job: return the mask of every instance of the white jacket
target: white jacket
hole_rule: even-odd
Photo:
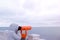
[[[20,40],[20,36],[18,36],[15,32],[11,31],[7,30],[9,31],[6,31],[7,36],[7,40]]]
[[[20,38],[20,35],[18,35],[19,33],[16,34],[17,28],[18,30],[18,25],[16,24],[11,24],[9,28],[10,28],[9,32],[8,33],[8,40],[20,40],[21,36]]]
[[[16,24],[11,24],[9,28],[11,30],[8,30],[0,31],[0,40],[20,40],[21,39],[20,35],[17,34],[20,34],[20,32],[16,34],[16,30],[18,29],[18,25]]]
[[[14,31],[8,30],[3,30],[5,31],[1,30],[0,33],[0,40],[20,40],[21,39],[19,35],[17,35]]]

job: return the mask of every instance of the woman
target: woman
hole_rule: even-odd
[[[10,30],[8,32],[8,40],[20,40],[21,39],[19,35],[18,37],[18,32],[19,26],[16,24],[11,24],[9,28]]]

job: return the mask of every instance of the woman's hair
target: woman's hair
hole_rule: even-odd
[[[21,30],[22,27],[20,25],[18,28],[18,31]]]
[[[19,25],[17,30],[16,31],[16,35],[18,31],[21,30],[22,27],[20,26]]]

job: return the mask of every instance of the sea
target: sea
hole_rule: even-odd
[[[50,40],[60,40],[60,27],[32,27],[32,30],[30,30],[29,29],[28,34],[39,34],[41,39]],[[7,27],[0,27],[0,30],[9,30],[9,28]]]

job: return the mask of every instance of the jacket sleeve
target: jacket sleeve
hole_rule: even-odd
[[[13,38],[17,40],[20,40],[22,38],[19,36],[15,33],[13,33]]]

